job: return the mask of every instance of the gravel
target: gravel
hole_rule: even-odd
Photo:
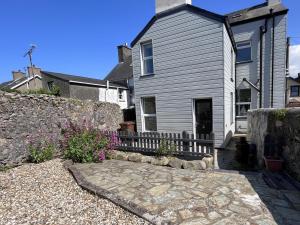
[[[149,223],[138,217],[126,211],[107,200],[95,196],[80,188],[66,169],[63,167],[62,160],[57,159],[41,164],[29,164],[16,168],[10,170],[6,172],[0,172],[0,225],[34,224],[77,225],[97,224],[114,225],[128,224],[137,225],[144,225]]]

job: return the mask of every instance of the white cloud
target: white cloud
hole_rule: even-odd
[[[295,77],[297,77],[300,72],[300,45],[295,45],[290,47],[290,76]]]

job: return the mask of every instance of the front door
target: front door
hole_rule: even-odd
[[[196,99],[195,102],[195,114],[196,130],[196,134],[197,136],[203,134],[210,134],[212,133],[213,123],[212,104],[212,99]]]

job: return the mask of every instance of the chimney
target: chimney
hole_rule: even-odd
[[[119,63],[126,62],[127,62],[128,58],[130,58],[132,55],[132,49],[127,46],[127,44],[122,45],[118,46],[118,53]]]
[[[268,6],[272,6],[276,5],[281,4],[281,0],[267,0]]]
[[[18,71],[14,71],[12,72],[13,78],[14,81],[18,80],[22,78],[26,77],[26,74],[22,72],[20,70]]]
[[[192,4],[192,0],[156,0],[156,14],[158,14],[159,13],[170,9],[181,5],[190,4],[190,5]]]
[[[30,77],[37,75],[41,76],[41,69],[36,67],[35,66],[34,64],[33,67],[28,67],[28,73]]]

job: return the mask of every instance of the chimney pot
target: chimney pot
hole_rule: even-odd
[[[192,4],[192,0],[156,0],[156,14],[158,14],[159,13],[170,9],[181,5],[190,4],[190,5]]]

